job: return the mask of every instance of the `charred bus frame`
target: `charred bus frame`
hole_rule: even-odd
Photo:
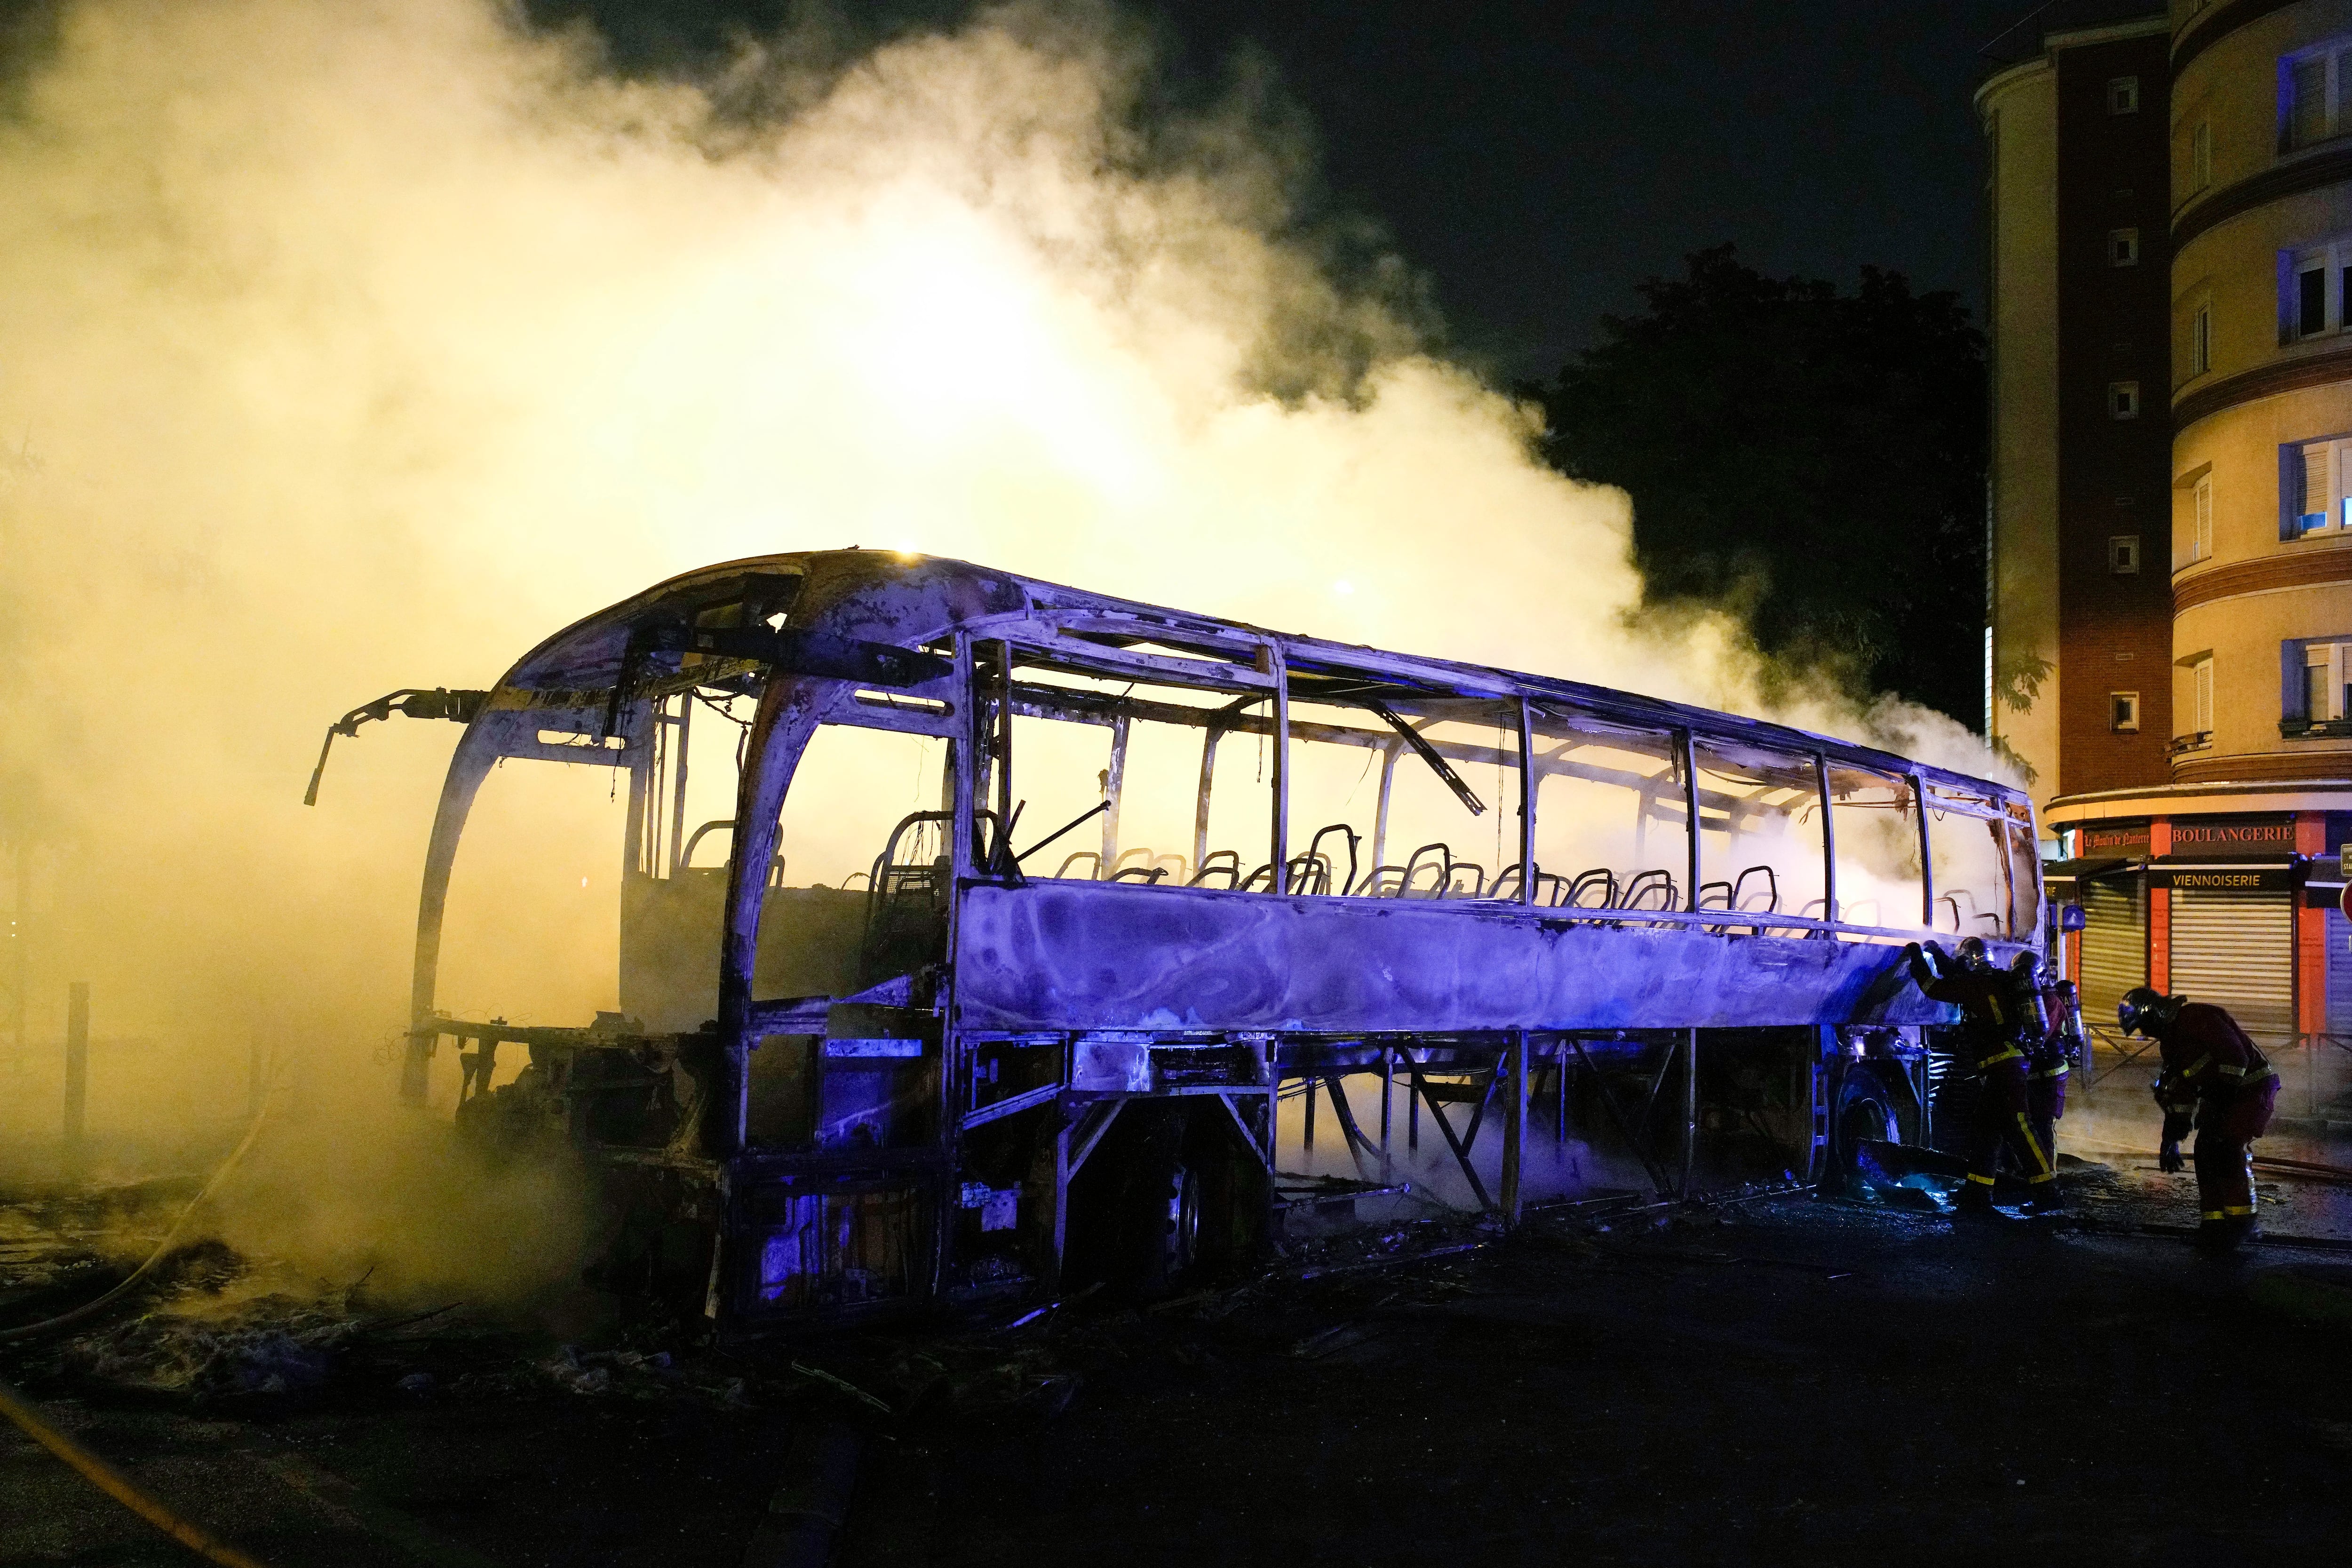
[[[1399,1082],[1411,1141],[1425,1114],[1476,1202],[1515,1220],[1528,1198],[1528,1119],[1540,1100],[1565,1138],[1573,1113],[1633,1158],[1659,1194],[1691,1194],[1703,1119],[1750,1126],[1814,1175],[1867,1138],[1932,1137],[1928,1032],[1949,1017],[1906,983],[1900,945],[1927,931],[1975,930],[2006,956],[2046,941],[2031,803],[2017,790],[1811,733],[1577,683],[1321,641],[1073,590],[957,562],[856,551],[761,557],[685,574],[586,619],[539,646],[487,693],[442,693],[415,710],[467,723],[442,792],[425,869],[403,1094],[422,1102],[441,1039],[460,1047],[459,1119],[493,1145],[585,1156],[614,1219],[598,1277],[744,1331],[1058,1286],[1073,1270],[1157,1286],[1252,1254],[1295,1184],[1278,1167],[1279,1101],[1299,1098],[1306,1142],[1326,1104],[1367,1189],[1389,1174]],[[525,1027],[437,1009],[444,904],[470,806],[489,770],[507,758],[597,763],[627,773],[619,1012],[581,1027]],[[929,737],[944,743],[939,803],[898,823],[861,889],[782,887],[779,825],[803,755],[826,724]],[[1641,823],[1684,840],[1666,866],[1547,869],[1538,861],[1539,796],[1549,779],[1634,791]],[[1118,828],[1133,726],[1175,726],[1198,737],[1198,797],[1190,847],[1121,866]],[[1913,836],[1918,906],[1864,922],[1840,895],[1839,811],[1861,791]],[[1024,822],[1017,719],[1090,726],[1106,739],[1098,803],[1072,824]],[[1424,769],[1473,815],[1502,811],[1508,855],[1490,877],[1441,842],[1399,858],[1386,842],[1399,769]],[[731,820],[687,829],[685,741],[697,700],[752,700]],[[1818,824],[1819,899],[1781,910],[1780,869],[1710,865],[1706,840],[1764,811]],[[1381,773],[1371,826],[1293,825],[1294,747],[1359,747]],[[1219,747],[1243,736],[1265,758],[1263,856],[1209,847]],[[1998,866],[1988,887],[1938,893],[1930,821],[1957,823]],[[1085,877],[1050,875],[1029,858],[1102,819]],[[1645,749],[1645,773],[1579,761],[1593,746]],[[692,868],[694,842],[720,826],[730,836],[724,869]],[[1481,801],[1463,773],[1515,774],[1517,800]],[[1378,1136],[1360,1121],[1348,1087],[1379,1079]],[[490,1089],[501,1045],[528,1050],[516,1081]],[[1481,1173],[1479,1134],[1499,1121],[1501,1164]]]

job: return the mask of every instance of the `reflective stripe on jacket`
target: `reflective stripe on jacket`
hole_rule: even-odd
[[[1923,994],[1933,1000],[1957,1005],[1961,1010],[1963,1029],[1974,1066],[1980,1069],[2022,1056],[2018,1045],[2022,1032],[2012,976],[2000,970],[1973,971],[1962,965],[1940,976],[1929,970],[1922,957],[1913,959],[1913,974]]]

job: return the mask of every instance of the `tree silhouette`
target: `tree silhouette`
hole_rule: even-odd
[[[1856,692],[1892,690],[1981,729],[1985,566],[1985,342],[1953,293],[1914,295],[1902,275],[1865,268],[1852,296],[1823,281],[1761,277],[1725,245],[1688,256],[1684,277],[1643,284],[1646,314],[1603,320],[1605,338],[1546,384],[1525,389],[1548,410],[1547,458],[1570,476],[1624,487],[1634,501],[1634,549],[1651,603],[1720,605],[1741,614],[1780,671],[1822,668]]]

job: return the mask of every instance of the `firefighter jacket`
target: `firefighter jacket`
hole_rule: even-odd
[[[1962,1031],[1969,1064],[1979,1070],[2020,1057],[2022,1018],[2018,1004],[2016,983],[2008,973],[1995,969],[1980,971],[1957,966],[1951,973],[1937,976],[1922,954],[1911,959],[1912,973],[1923,994],[1933,1000],[1955,1004],[1962,1009]]]
[[[2201,1101],[2221,1108],[2277,1077],[2263,1054],[2226,1010],[2210,1004],[2184,1003],[2177,1019],[2159,1039],[2162,1070],[2153,1089],[2158,1101],[2171,1117],[2186,1116],[2199,1110]]]

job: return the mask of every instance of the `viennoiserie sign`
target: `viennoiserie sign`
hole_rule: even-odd
[[[2151,867],[2149,879],[2152,886],[2200,891],[2278,891],[2294,887],[2294,871],[2291,866],[2260,867],[2216,867],[2209,869],[2185,865]]]

